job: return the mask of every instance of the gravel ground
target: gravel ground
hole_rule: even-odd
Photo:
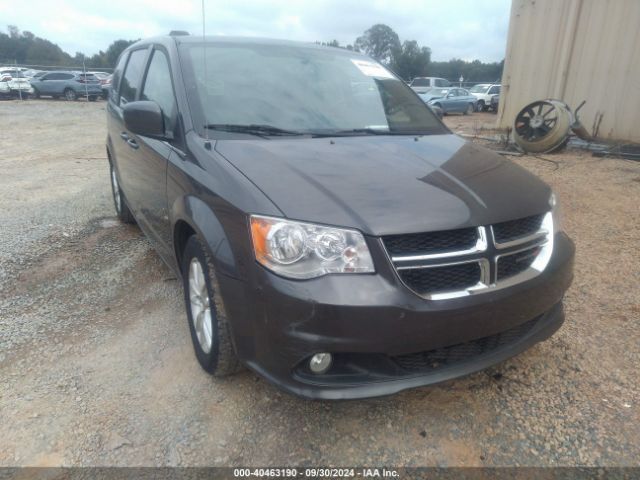
[[[113,215],[104,146],[105,130],[105,103],[43,101],[0,101],[0,208],[3,226],[0,240],[0,466],[38,465],[156,466],[255,465],[348,465],[381,464],[401,466],[562,465],[639,465],[640,452],[640,332],[640,255],[640,163],[570,153],[513,159],[551,183],[563,201],[565,227],[577,244],[576,279],[566,298],[567,322],[558,334],[521,355],[487,371],[438,386],[413,390],[384,399],[333,403],[307,401],[284,394],[248,371],[226,380],[212,379],[199,368],[193,355],[179,284],[136,228],[118,224]],[[496,117],[476,113],[470,117],[445,117],[454,130],[468,131]]]

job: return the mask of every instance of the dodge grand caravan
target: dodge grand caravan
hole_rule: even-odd
[[[139,224],[160,255],[183,281],[186,312],[196,357],[203,368],[212,375],[228,375],[244,365],[288,392],[311,398],[340,399],[385,395],[466,375],[516,355],[554,333],[564,321],[562,298],[572,279],[574,247],[559,223],[557,199],[549,187],[530,173],[498,155],[453,135],[405,83],[377,62],[352,51],[290,42],[252,39],[169,36],[140,41],[127,49],[119,59],[109,95],[107,149],[115,208],[121,221]]]

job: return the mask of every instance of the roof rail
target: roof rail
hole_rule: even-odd
[[[182,30],[173,30],[169,32],[170,37],[171,36],[188,36],[190,35],[189,32]]]

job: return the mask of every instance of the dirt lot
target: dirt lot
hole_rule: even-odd
[[[114,219],[105,153],[105,103],[43,101],[0,101],[0,207],[2,225],[0,245],[0,465],[342,465],[637,465],[640,457],[640,254],[640,163],[573,153],[535,157],[516,158],[517,162],[544,178],[558,191],[564,207],[564,224],[577,246],[575,281],[566,298],[567,323],[555,337],[488,371],[439,386],[408,391],[385,399],[335,403],[306,401],[284,394],[248,371],[228,380],[213,380],[200,369],[192,352],[180,286],[136,228],[122,225]],[[454,130],[472,131],[477,122],[492,122],[492,114],[475,114],[470,117],[445,117]]]

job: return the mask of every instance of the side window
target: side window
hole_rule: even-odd
[[[44,76],[48,80],[60,80],[61,78],[61,74],[57,73],[52,73]]]
[[[162,110],[165,124],[165,130],[169,132],[174,132],[175,128],[175,120],[177,111],[176,102],[171,79],[171,73],[169,63],[166,55],[162,50],[156,49],[153,53],[146,76],[144,86],[142,91],[141,100],[147,100],[156,102]]]
[[[110,96],[113,101],[117,101],[118,89],[123,70],[129,55],[129,53],[125,51],[120,57],[118,61],[112,77]]]
[[[72,74],[58,74],[60,75],[58,79],[63,80],[69,80],[74,78],[74,75]]]
[[[120,104],[124,105],[124,104],[135,100],[138,88],[142,75],[144,67],[144,63],[148,49],[140,49],[134,51],[131,53],[121,81],[120,92]]]

